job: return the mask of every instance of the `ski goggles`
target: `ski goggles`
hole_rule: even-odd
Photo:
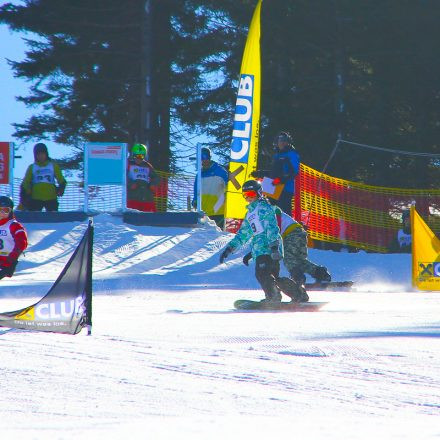
[[[258,193],[256,191],[250,190],[248,191],[243,191],[242,194],[244,198],[256,198],[258,197]]]
[[[11,212],[11,208],[7,207],[0,207],[0,213],[5,214],[9,214]]]
[[[133,156],[135,159],[139,159],[142,160],[144,159],[144,155],[140,154],[137,154]]]

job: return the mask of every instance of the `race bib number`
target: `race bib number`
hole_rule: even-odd
[[[258,215],[258,210],[255,210],[255,211],[249,214],[248,213],[247,219],[255,235],[262,233],[264,230]]]
[[[55,183],[54,176],[54,172],[53,165],[54,164],[50,163],[47,166],[43,167],[37,166],[39,165],[34,164],[33,169],[33,182],[34,184],[43,183],[48,183],[53,184]]]
[[[129,177],[133,180],[142,180],[148,182],[146,183],[150,182],[150,178],[149,173],[150,175],[150,169],[147,167],[132,166],[131,168],[130,166]]]

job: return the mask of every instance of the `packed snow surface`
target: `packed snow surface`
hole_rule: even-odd
[[[311,300],[328,302],[318,313],[234,312],[233,301],[240,298],[259,299],[264,298],[254,277],[254,266],[246,267],[240,262],[245,250],[231,256],[227,263],[219,266],[219,253],[231,237],[208,222],[194,228],[141,227],[124,224],[119,216],[103,215],[95,216],[93,327],[91,337],[84,330],[76,336],[0,328],[0,431],[4,439],[262,439],[275,438],[322,439],[440,439],[440,292],[414,292],[411,287],[411,255],[387,255],[310,250],[309,258],[328,267],[334,280],[352,279],[356,284],[352,292],[310,292]],[[47,293],[82,237],[87,223],[27,224],[30,246],[20,262],[14,278],[0,280],[0,312],[5,312],[31,305]]]

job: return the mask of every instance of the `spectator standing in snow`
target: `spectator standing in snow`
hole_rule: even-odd
[[[63,176],[61,171],[59,165],[50,158],[47,147],[44,143],[37,143],[34,147],[34,163],[29,166],[26,172],[22,183],[23,189],[29,198],[27,207],[31,211],[40,211],[44,208],[48,211],[58,211],[58,201],[57,197],[61,197],[64,193],[67,182]],[[58,186],[55,183],[57,180]]]
[[[24,227],[15,219],[13,208],[13,200],[6,196],[0,196],[0,279],[7,277],[12,277],[16,267],[18,259],[21,254],[27,247],[27,234]]]
[[[273,144],[275,152],[270,170],[258,170],[252,173],[252,176],[257,178],[270,177],[273,181],[274,186],[284,184],[284,187],[278,200],[274,200],[274,203],[282,209],[286,214],[292,215],[292,201],[295,189],[295,176],[299,173],[300,160],[299,155],[294,148],[291,137],[288,133],[283,131],[278,134],[275,138]]]
[[[145,212],[157,212],[154,198],[156,188],[159,183],[159,178],[152,165],[147,161],[148,157],[148,148],[143,144],[134,144],[132,147],[127,169],[127,208],[134,209]]]
[[[391,243],[388,250],[392,253],[411,253],[412,249],[412,241],[411,228],[410,211],[405,209],[402,214],[401,223],[402,221],[402,226],[397,232],[396,236]]]
[[[203,147],[201,150],[201,160],[202,164],[201,177],[201,207],[207,216],[214,220],[219,227],[223,229],[224,221],[225,195],[226,186],[228,181],[228,172],[220,165],[211,159],[211,152],[209,148]],[[198,178],[196,178],[194,185],[194,195],[192,204],[195,208],[198,188]]]

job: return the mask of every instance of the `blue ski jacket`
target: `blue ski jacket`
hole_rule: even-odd
[[[228,180],[228,174],[226,170],[216,162],[212,161],[211,166],[207,169],[202,169],[201,176],[202,183],[201,188],[202,193],[201,198],[202,209],[207,216],[216,215],[224,215],[225,199],[225,191]],[[193,206],[195,206],[198,186],[198,180],[196,177],[194,184]]]
[[[278,177],[284,185],[284,191],[288,192],[293,194],[295,189],[294,182],[295,177],[299,172],[300,160],[299,155],[296,150],[291,147],[286,150],[275,154],[273,159],[272,172],[270,177],[274,178]]]

